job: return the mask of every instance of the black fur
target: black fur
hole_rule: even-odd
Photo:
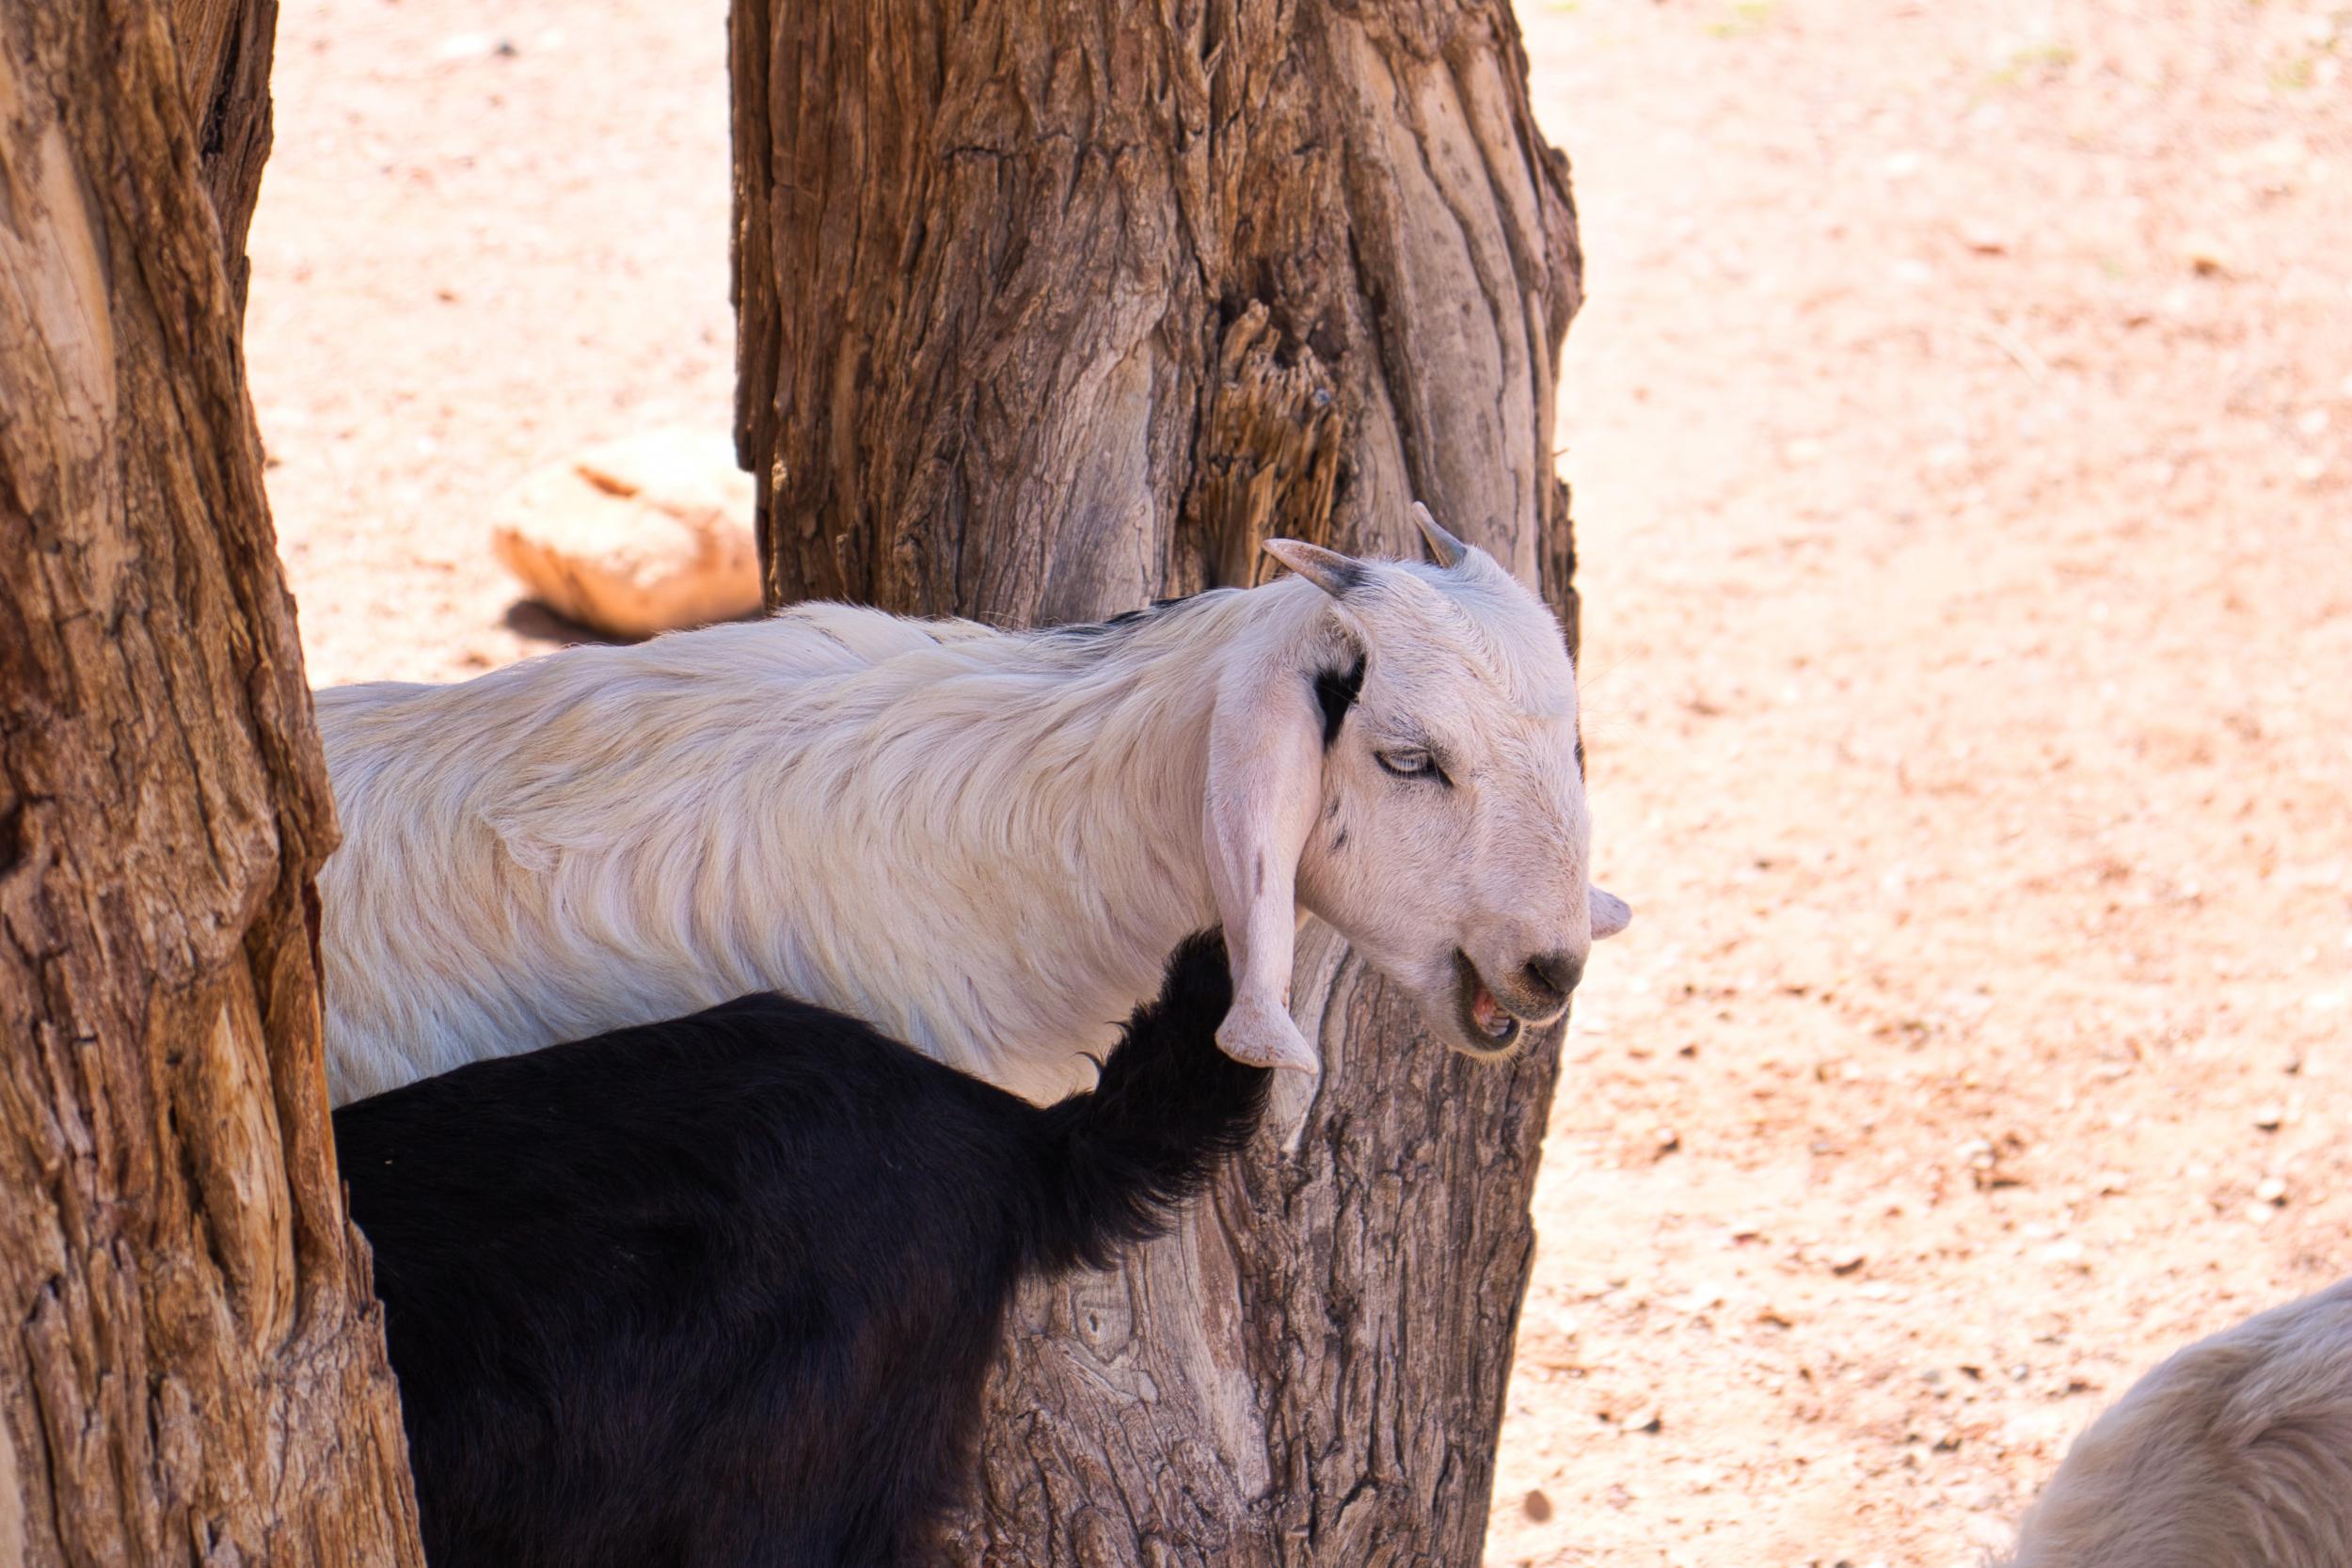
[[[1182,595],[1152,601],[1146,608],[1126,610],[1101,621],[1068,623],[1050,628],[1050,635],[1084,641],[1115,637],[1130,632],[1145,623],[1180,610],[1199,600],[1202,595]]]
[[[752,996],[688,1018],[470,1066],[342,1108],[334,1126],[354,1217],[370,1239],[403,1401],[427,1554],[434,1568],[591,1568],[595,1565],[893,1565],[914,1560],[940,1511],[969,1482],[978,1403],[1009,1295],[1023,1275],[1104,1263],[1120,1246],[1152,1235],[1260,1120],[1268,1074],[1225,1058],[1213,1040],[1232,995],[1221,940],[1193,937],[1172,956],[1161,996],[1134,1015],[1093,1091],[1043,1109],[933,1062],[845,1017],[773,995]]]
[[[1323,715],[1323,746],[1327,752],[1334,745],[1346,714],[1359,698],[1365,673],[1365,660],[1359,656],[1352,666],[1344,671],[1334,668],[1319,672],[1315,679],[1315,694]]]

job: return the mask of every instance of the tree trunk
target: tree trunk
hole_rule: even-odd
[[[1574,631],[1567,499],[1552,465],[1553,376],[1581,271],[1565,164],[1534,127],[1517,27],[1503,0],[991,0],[952,8],[904,0],[735,0],[739,447],[762,486],[759,520],[771,602],[822,595],[1016,625],[1100,616],[1165,594],[1256,580],[1269,532],[1391,555],[1411,548],[1410,499],[1544,588]],[[1124,1271],[1027,1295],[991,1399],[978,1503],[959,1524],[954,1560],[1011,1564],[1474,1563],[1532,1239],[1527,1208],[1557,1060],[1554,1037],[1506,1068],[1477,1067],[1424,1037],[1412,1011],[1328,940],[1303,948],[1296,1006],[1327,1067],[1291,1148],[1264,1137],[1189,1227]]]
[[[334,838],[327,786],[267,512],[222,241],[239,255],[260,150],[242,175],[206,158],[216,115],[192,116],[173,31],[158,0],[90,0],[75,5],[0,5],[0,1562],[421,1565],[398,1404],[362,1243],[347,1223],[337,1180],[321,1061],[313,875]],[[229,32],[247,71],[266,65],[266,7]],[[223,113],[248,132],[266,90],[257,75]],[[241,206],[216,221],[206,173]],[[194,76],[239,75],[215,57]]]
[[[235,315],[241,320],[251,271],[245,245],[272,138],[272,105],[268,89],[277,16],[276,0],[170,0],[182,84],[196,130],[202,179],[217,218],[224,266]]]

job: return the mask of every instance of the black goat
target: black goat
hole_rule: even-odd
[[[1232,995],[1222,940],[1204,934],[1177,948],[1158,998],[1134,1014],[1093,1090],[1042,1109],[927,1058],[839,1014],[773,995],[752,996],[690,1017],[471,1065],[342,1108],[333,1119],[353,1215],[371,1242],[403,1402],[427,1555],[434,1568],[906,1564],[969,1478],[979,1400],[1010,1294],[1022,1277],[1105,1263],[1119,1245],[1150,1237],[1259,1122],[1268,1074],[1230,1060],[1213,1040]]]

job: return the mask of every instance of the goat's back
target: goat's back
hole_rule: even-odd
[[[755,995],[687,1018],[469,1066],[338,1110],[335,1132],[354,1217],[373,1245],[430,1560],[436,1566],[900,1562],[966,1474],[981,1389],[1010,1292],[1024,1273],[1055,1274],[1149,1237],[1260,1120],[1269,1072],[1224,1057],[1213,1038],[1232,994],[1223,942],[1202,934],[1178,947],[1156,997],[1132,1016],[1094,1090],[1043,1109],[918,1054],[844,1016],[773,995]]]
[[[2021,1526],[2019,1548],[2009,1568],[2342,1568],[2352,1561],[2352,1279],[2274,1309],[2182,1350],[2139,1380],[2078,1439]]]
[[[775,990],[842,1008],[940,1060],[1044,1103],[1080,1089],[1177,936],[1214,912],[1204,866],[1134,832],[1133,823],[1197,824],[1200,781],[1169,762],[1177,716],[1162,688],[1128,680],[1070,680],[1073,641],[814,604],[767,619],[672,634],[634,647],[572,647],[447,687],[376,684],[318,692],[316,711],[343,839],[320,874],[328,1085],[339,1104],[483,1059],[689,1013],[750,992]],[[1073,718],[1046,696],[1082,708],[1107,691],[1120,719]],[[1150,768],[1129,761],[1141,735],[1154,746]]]
[[[773,951],[789,922],[746,918],[733,879],[755,878],[771,902],[794,885],[761,802],[779,800],[779,741],[829,734],[813,719],[839,690],[894,657],[993,636],[969,623],[912,621],[851,606],[810,605],[768,620],[705,627],[632,645],[570,647],[449,686],[384,682],[321,689],[314,706],[343,840],[321,870],[327,1073],[338,1104],[483,1059],[685,1014],[755,990],[823,996],[827,990]]]
[[[338,1111],[335,1129],[354,1216],[373,1245],[393,1364],[401,1378],[428,1555],[436,1566],[693,1562],[881,1563],[907,1548],[899,1529],[934,1513],[970,1444],[973,1411],[1025,1245],[1016,1219],[1033,1198],[1040,1112],[825,1010],[758,995],[680,1021],[477,1064]]]

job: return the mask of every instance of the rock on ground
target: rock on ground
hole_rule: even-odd
[[[535,598],[566,617],[611,635],[634,638],[738,617],[759,608],[760,591],[752,521],[754,496],[751,477],[738,469],[726,437],[685,428],[649,432],[604,445],[533,473],[508,493],[495,508],[492,537],[496,555]]]

